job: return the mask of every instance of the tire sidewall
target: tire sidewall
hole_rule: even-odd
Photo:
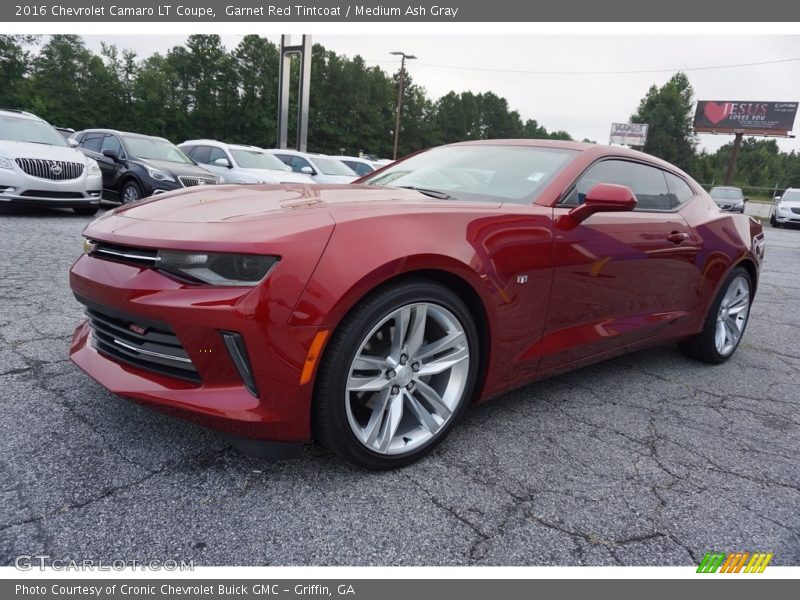
[[[332,449],[352,462],[371,469],[390,469],[405,466],[421,458],[433,450],[447,435],[462,415],[473,396],[479,368],[479,338],[472,316],[463,301],[451,291],[435,283],[424,281],[415,281],[397,287],[357,306],[334,334],[340,341],[333,352],[324,356],[320,370],[327,372],[322,378],[326,389],[315,389],[315,401],[325,403],[329,416],[328,445],[335,445]],[[383,455],[369,450],[355,436],[348,421],[346,403],[346,384],[351,364],[363,341],[377,323],[402,306],[420,302],[436,304],[452,312],[464,329],[469,347],[470,357],[469,373],[461,400],[449,421],[426,443],[408,454],[398,455]]]
[[[129,204],[134,201],[127,201],[125,192],[129,187],[133,187],[136,191],[137,195],[137,200],[142,199],[142,191],[141,187],[134,180],[126,182],[121,191],[121,204]]]

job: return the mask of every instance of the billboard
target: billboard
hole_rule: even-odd
[[[648,128],[648,124],[622,123],[612,123],[610,138],[610,144],[620,144],[632,146],[644,146],[646,140]]]
[[[795,117],[798,107],[798,102],[753,102],[731,101],[698,101],[694,122],[695,131],[713,133],[742,133],[750,135],[767,135],[786,136],[792,131]]]

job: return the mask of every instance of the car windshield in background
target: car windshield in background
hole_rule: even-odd
[[[730,200],[741,199],[743,196],[741,190],[737,188],[722,188],[719,187],[711,189],[710,194],[713,198],[726,199]]]
[[[31,119],[27,119],[10,116],[2,116],[0,119],[0,139],[19,142],[25,142],[52,145],[63,147],[68,145],[64,138],[52,127],[44,122]]]
[[[322,173],[326,175],[348,176],[355,177],[356,173],[339,160],[330,158],[317,157],[313,157],[313,162]]]
[[[363,184],[415,188],[422,190],[440,192],[461,200],[490,198],[528,204],[544,187],[579,152],[572,150],[543,147],[519,146],[466,145],[440,147],[421,153],[401,162],[374,176],[362,181]]]
[[[151,138],[132,136],[125,136],[125,141],[131,153],[136,157],[144,159],[148,159],[187,164],[194,164],[194,162],[182,151],[168,141],[155,138]]]
[[[286,171],[292,170],[275,156],[254,150],[230,149],[231,153],[237,163],[241,168],[252,169],[260,169]]]
[[[780,199],[783,201],[787,201],[800,202],[800,191],[796,190],[792,190],[794,191],[789,191],[784,193],[783,197]]]

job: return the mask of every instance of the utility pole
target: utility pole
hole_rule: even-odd
[[[402,106],[402,100],[405,72],[405,63],[406,59],[412,60],[418,58],[415,56],[409,55],[401,51],[397,51],[389,53],[393,55],[402,55],[399,79],[398,93],[396,109],[396,120],[394,133],[393,156],[393,160],[397,160],[397,153],[400,123],[400,118]]]

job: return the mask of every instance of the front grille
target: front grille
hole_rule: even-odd
[[[38,197],[58,199],[82,199],[84,196],[79,192],[65,192],[41,190],[28,190],[21,193],[20,196],[25,197]]]
[[[800,216],[800,207],[792,207],[791,210],[794,214],[799,214]]]
[[[27,158],[17,158],[15,161],[22,171],[31,176],[43,179],[62,181],[77,179],[83,172],[84,164],[78,163],[41,159]]]
[[[195,383],[201,382],[198,372],[175,334],[168,326],[161,324],[155,326],[139,323],[134,319],[118,314],[113,315],[106,311],[95,308],[87,308],[86,312],[92,332],[93,345],[100,352],[111,358],[149,371]]]
[[[90,256],[143,267],[155,267],[158,262],[157,250],[118,245],[104,242],[96,242],[95,248],[91,251]]]
[[[213,185],[217,183],[216,179],[208,177],[184,176],[179,176],[179,180],[184,187],[190,187],[200,185]]]

